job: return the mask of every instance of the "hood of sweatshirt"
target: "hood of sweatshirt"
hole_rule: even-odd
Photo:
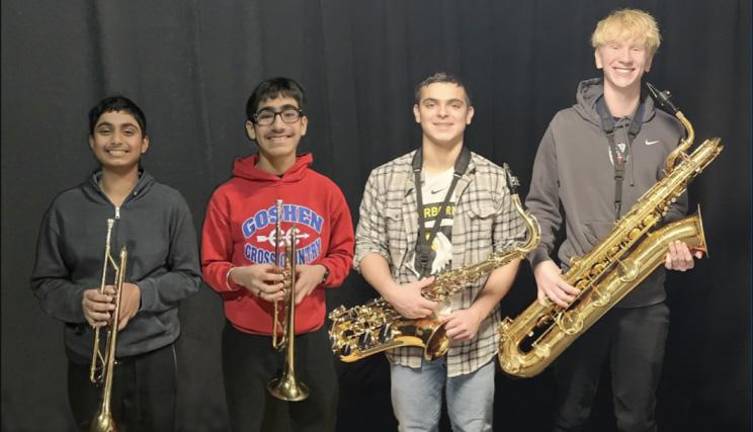
[[[102,176],[102,172],[101,169],[97,169],[84,183],[82,188],[85,194],[91,198],[97,200],[103,200],[109,204],[109,200],[100,187],[99,182]],[[126,201],[140,199],[156,182],[155,178],[144,170],[140,170],[139,174],[139,178],[130,195]]]
[[[596,108],[596,103],[603,95],[603,78],[593,78],[580,82],[576,91],[576,104],[572,107],[582,118],[591,123],[601,127],[601,120],[598,112]],[[643,123],[647,122],[655,115],[653,99],[642,94],[644,107]]]
[[[256,165],[259,159],[258,155],[253,155],[236,159],[233,168],[233,176],[256,182],[266,182],[275,183],[279,182],[288,183],[296,183],[304,178],[307,170],[313,162],[313,157],[311,153],[307,153],[297,156],[295,162],[281,177],[277,175],[264,171],[256,167]]]

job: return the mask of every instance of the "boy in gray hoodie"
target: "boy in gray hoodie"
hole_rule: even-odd
[[[110,237],[111,256],[117,262],[121,246],[125,246],[128,252],[117,325],[118,331],[111,403],[113,418],[121,431],[173,431],[176,384],[176,360],[174,344],[180,333],[178,306],[181,300],[198,291],[200,280],[198,252],[195,230],[187,203],[179,192],[158,182],[139,165],[150,144],[144,114],[134,102],[122,96],[104,98],[89,113],[89,145],[100,167],[84,182],[59,194],[53,201],[42,222],[39,235],[36,260],[31,279],[32,289],[44,311],[64,324],[64,339],[68,360],[68,392],[71,409],[79,429],[87,431],[100,406],[103,390],[89,381],[89,368],[92,357],[94,328],[99,328],[100,338],[104,340],[115,310],[112,271],[108,271],[104,293],[100,292],[108,219],[114,219]]]
[[[530,212],[537,217],[542,229],[540,246],[529,255],[537,285],[539,302],[549,300],[565,308],[579,292],[561,277],[572,257],[586,254],[613,229],[616,220],[629,211],[639,197],[661,178],[663,163],[682,137],[683,127],[672,116],[655,108],[651,98],[642,94],[642,77],[649,70],[660,41],[658,26],[653,17],[644,11],[627,9],[614,12],[599,22],[592,36],[596,67],[603,71],[603,77],[582,81],[578,87],[575,105],[556,113],[541,141],[534,163],[531,185],[526,204]],[[555,365],[558,392],[554,431],[580,430],[588,419],[604,361],[610,360],[615,413],[620,431],[656,431],[654,414],[656,389],[659,381],[669,321],[669,312],[665,303],[664,270],[658,269],[628,295],[563,353]],[[665,260],[665,268],[683,271],[693,268],[694,258],[686,244],[676,241],[670,247]],[[687,196],[683,194],[665,215],[665,222],[681,218],[687,211]],[[562,269],[552,259],[556,233],[564,222],[565,238],[558,251]]]

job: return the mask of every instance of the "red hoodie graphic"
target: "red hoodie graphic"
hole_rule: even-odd
[[[281,221],[281,230],[287,235],[292,227],[296,226],[296,264],[323,264],[329,271],[329,277],[296,307],[295,334],[307,333],[316,330],[323,325],[326,311],[324,287],[336,287],[341,285],[350,270],[353,256],[354,237],[349,208],[341,190],[328,178],[309,168],[313,160],[311,153],[297,156],[295,164],[281,177],[255,168],[259,157],[255,155],[238,159],[234,163],[233,178],[216,189],[208,204],[202,232],[202,271],[205,282],[223,297],[225,316],[238,329],[251,334],[272,335],[273,304],[254,296],[243,287],[227,280],[227,272],[233,267],[275,262],[274,230],[277,218],[276,201],[280,198],[284,204]]]

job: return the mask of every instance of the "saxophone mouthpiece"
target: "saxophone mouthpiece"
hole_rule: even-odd
[[[668,91],[660,91],[654,86],[650,82],[645,82],[646,86],[652,98],[663,108],[667,110],[674,115],[680,111],[671,101],[671,93]]]
[[[503,169],[505,170],[507,178],[506,178],[511,194],[515,195],[520,184],[519,180],[513,174],[507,163],[503,163]]]

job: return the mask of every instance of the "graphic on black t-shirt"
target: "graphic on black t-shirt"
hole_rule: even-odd
[[[436,274],[449,268],[452,257],[452,242],[451,244],[453,219],[456,198],[454,194],[442,211],[441,218],[439,212],[452,180],[453,170],[449,170],[438,174],[425,173],[425,181],[422,189],[423,207],[418,211],[422,211],[425,222],[425,231],[428,238],[436,221],[440,220],[439,229],[431,244],[432,251],[430,264],[431,274]],[[415,255],[409,262],[414,263]]]

